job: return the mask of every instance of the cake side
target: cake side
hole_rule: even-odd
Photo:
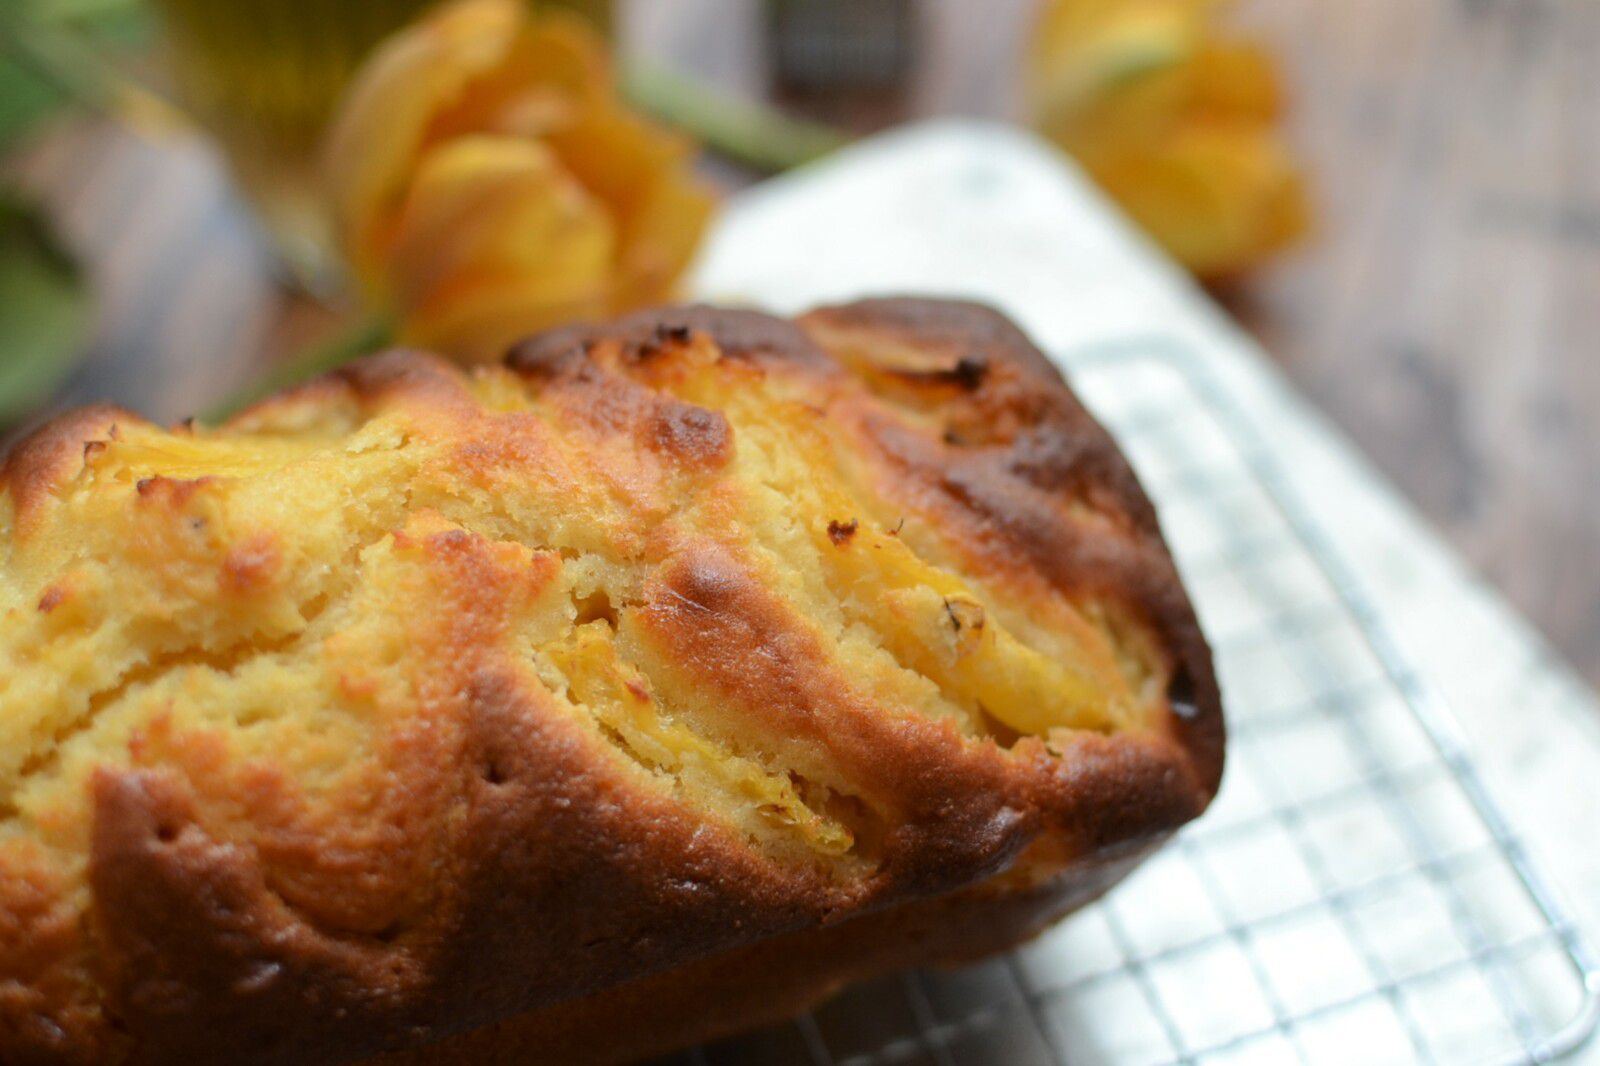
[[[0,793],[0,1057],[8,1061],[338,1061],[434,1041],[531,1012],[556,1013],[659,973],[817,930],[905,926],[919,901],[977,888],[984,907],[1033,896],[1052,914],[1093,867],[1146,849],[1205,807],[1221,774],[1222,718],[1208,653],[1134,476],[1041,356],[999,315],[973,306],[901,299],[817,311],[793,324],[747,312],[671,309],[534,337],[498,368],[467,375],[425,355],[391,352],[269,401],[221,427],[160,429],[112,408],[69,416],[17,447],[5,464]],[[792,992],[800,1000],[864,968],[918,960],[882,946]]]
[[[973,962],[1027,941],[1070,912],[1100,896],[1158,845],[1154,840],[1130,852],[1088,860],[1047,883],[1024,888],[1002,884],[985,884],[874,911],[825,928],[803,930],[754,942],[582,998],[533,1011],[432,1044],[372,1058],[366,1066],[515,1066],[544,1061],[601,1066],[633,1062],[789,1019],[853,983],[911,967],[952,966]]]

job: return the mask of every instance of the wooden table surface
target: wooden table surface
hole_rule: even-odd
[[[1514,602],[1591,681],[1600,682],[1600,89],[1591,67],[1600,52],[1600,5],[1584,0],[1244,0],[1236,17],[1271,41],[1283,58],[1296,103],[1289,126],[1315,183],[1319,229],[1311,242],[1221,297],[1288,373],[1482,573]],[[207,407],[265,359],[326,327],[327,316],[282,292],[214,158],[196,141],[146,139],[91,121],[57,129],[8,167],[44,195],[89,266],[101,299],[93,350],[68,391],[72,401],[112,396],[168,418]],[[927,35],[911,113],[1015,116],[1016,57],[1032,0],[921,0]],[[626,15],[625,47],[687,66],[736,91],[760,93],[765,83],[757,6],[750,0],[635,0]]]

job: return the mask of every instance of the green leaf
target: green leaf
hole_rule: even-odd
[[[57,87],[19,64],[0,55],[0,149],[4,148],[31,128],[34,123],[65,101],[65,93]]]
[[[148,44],[151,27],[150,12],[137,0],[0,0],[0,152],[25,135],[37,122],[65,104],[76,103],[103,107],[116,96],[108,87],[121,85],[126,79],[114,72],[119,55]]]
[[[88,329],[90,300],[77,267],[33,208],[12,196],[0,192],[0,424],[12,423],[42,403],[64,380],[84,348]]]
[[[17,0],[22,16],[34,19],[62,21],[124,16],[143,7],[141,0]]]

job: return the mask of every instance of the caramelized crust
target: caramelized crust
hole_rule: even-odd
[[[221,426],[162,429],[112,407],[65,415],[12,450],[0,489],[0,1062],[311,1063],[382,1057],[398,1062],[621,1061],[785,1014],[854,979],[896,965],[965,959],[1007,947],[1100,892],[1211,800],[1222,772],[1223,725],[1210,657],[1144,494],[1115,447],[1028,340],[1000,315],[972,304],[892,298],[818,310],[791,322],[743,311],[675,307],[530,338],[499,367],[468,374],[418,352],[386,353],[263,403]]]

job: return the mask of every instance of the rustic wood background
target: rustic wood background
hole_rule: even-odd
[[[1600,682],[1600,80],[1600,3],[1574,0],[1243,0],[1236,17],[1271,41],[1282,57],[1296,100],[1290,128],[1315,183],[1319,229],[1312,242],[1220,297],[1290,375],[1480,570],[1532,619],[1590,680]],[[166,417],[206,407],[264,361],[326,328],[329,316],[281,292],[213,157],[195,141],[148,141],[98,122],[76,122],[56,130],[9,168],[44,194],[90,266],[101,299],[94,348],[68,393],[73,400],[112,395]],[[926,35],[909,113],[1015,116],[1016,57],[1033,0],[921,0]],[[755,0],[633,0],[624,20],[626,48],[683,65],[739,92],[762,93],[766,79]]]

